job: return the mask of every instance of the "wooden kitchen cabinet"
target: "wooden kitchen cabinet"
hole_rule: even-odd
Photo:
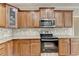
[[[35,11],[31,10],[28,10],[24,11],[19,11],[19,23],[20,21],[19,26],[22,28],[38,28],[39,26],[39,10],[33,10]]]
[[[20,41],[20,49],[19,47],[20,51],[21,56],[30,56],[30,40],[22,40],[24,39],[18,41]]]
[[[13,49],[14,47],[13,51],[15,56],[37,56],[41,55],[40,50],[41,49],[40,46],[40,40],[38,39],[18,39],[14,40],[14,41],[13,45],[14,43],[13,47],[14,45]]]
[[[77,56],[78,54],[79,56],[79,39],[78,38],[75,38],[71,39],[71,55]]]
[[[6,5],[0,4],[0,27],[5,27],[6,25],[6,11],[5,8],[6,10],[5,6]]]
[[[39,8],[40,12],[40,19],[53,19],[54,17],[54,7],[41,7]]]
[[[65,28],[69,27],[72,27],[73,17],[73,11],[71,10],[55,10],[55,17],[56,23],[56,27],[67,27]]]
[[[73,19],[73,12],[71,11],[64,11],[64,17],[65,27],[72,27],[73,23],[72,25]]]
[[[19,15],[18,19],[19,18],[18,22],[19,24],[18,23],[19,28],[26,28],[28,26],[26,25],[27,19],[27,12],[23,11],[19,11],[19,13],[18,11]]]
[[[40,56],[41,54],[41,49],[40,44],[40,40],[36,39],[38,40],[31,40],[31,56]]]
[[[13,56],[13,40],[6,42],[6,44],[7,56]]]
[[[0,27],[11,28],[17,28],[17,18],[18,12],[18,8],[15,8],[15,7],[8,4],[1,3],[0,6]]]
[[[55,16],[56,24],[55,22],[56,26],[57,27],[64,27],[64,16],[62,11],[55,10]]]
[[[21,56],[20,49],[21,48],[20,45],[20,41],[18,40],[13,40],[13,55],[16,56]]]
[[[0,56],[6,56],[7,54],[6,45],[7,44],[3,43],[1,44],[0,45]]]
[[[63,38],[59,39],[59,55],[61,56],[64,55],[62,56],[66,56],[70,55],[70,39],[68,38]]]

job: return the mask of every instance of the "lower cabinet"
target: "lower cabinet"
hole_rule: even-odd
[[[30,49],[31,51],[30,46],[30,40],[19,40],[20,42],[20,48],[19,46],[20,51],[20,55],[23,56],[30,56]]]
[[[6,56],[7,54],[6,55],[7,51],[6,48],[6,44],[2,43],[4,44],[0,44],[0,56]]]
[[[14,48],[13,46],[14,50],[15,51],[13,51],[15,56],[39,56],[40,54],[40,40],[38,39],[15,39],[14,42]]]
[[[73,56],[78,55],[79,55],[79,39],[77,38],[78,39],[75,38],[73,39],[71,39],[71,55],[75,55]]]
[[[31,56],[40,56],[41,54],[41,50],[40,52],[41,49],[40,44],[40,40],[31,40]]]
[[[59,39],[59,55],[60,55],[63,56],[61,55],[65,56],[70,55],[70,39],[68,38],[63,38]]]
[[[13,40],[6,42],[6,44],[7,56],[13,56]]]
[[[13,40],[13,55],[16,56],[20,56],[20,41],[18,40]]]
[[[13,54],[13,41],[11,40],[12,41],[5,42],[1,44],[0,45],[0,56],[12,56]]]

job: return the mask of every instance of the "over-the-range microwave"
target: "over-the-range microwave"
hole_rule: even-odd
[[[40,27],[47,27],[45,28],[49,27],[47,28],[56,27],[55,23],[55,19],[41,19],[40,22]]]

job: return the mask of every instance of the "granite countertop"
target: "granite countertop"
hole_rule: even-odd
[[[79,36],[56,36],[59,38],[79,38]]]
[[[22,36],[18,36],[16,37],[10,37],[0,38],[0,44],[14,39],[40,39],[40,36],[35,36],[31,37],[33,36],[29,37],[28,36],[24,36],[20,37]],[[56,36],[59,38],[79,38],[79,36]]]
[[[0,44],[11,40],[16,39],[40,39],[40,36],[32,37],[23,37],[25,36],[19,37],[20,36],[16,37],[10,37],[12,36],[8,37],[0,38]]]

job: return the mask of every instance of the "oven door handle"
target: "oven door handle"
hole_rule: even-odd
[[[52,39],[48,40],[44,39],[41,39],[41,41],[57,41],[59,39]]]

